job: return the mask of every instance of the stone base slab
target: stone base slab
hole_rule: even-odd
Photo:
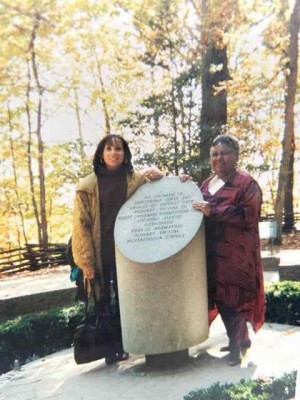
[[[185,350],[176,351],[168,353],[159,354],[151,355],[147,355],[145,356],[146,360],[146,364],[147,366],[157,368],[164,367],[168,368],[169,367],[179,366],[189,361],[189,354],[188,349],[183,349]]]

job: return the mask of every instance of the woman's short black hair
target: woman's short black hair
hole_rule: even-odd
[[[237,156],[239,156],[239,152],[240,148],[238,140],[234,136],[226,134],[219,134],[212,142],[211,147],[215,146],[218,144],[225,145],[232,148]]]
[[[93,160],[93,166],[95,174],[99,176],[100,167],[105,167],[103,159],[103,155],[104,149],[107,144],[114,144],[119,141],[121,142],[124,150],[124,155],[125,155],[123,163],[125,169],[127,173],[132,174],[133,172],[133,167],[131,161],[132,155],[128,143],[122,136],[115,134],[109,134],[102,139],[99,143],[95,152]]]

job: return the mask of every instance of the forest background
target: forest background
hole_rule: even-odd
[[[92,171],[91,162],[97,143],[106,134],[119,133],[129,140],[136,168],[154,164],[169,174],[188,173],[199,183],[208,175],[208,150],[211,139],[222,131],[237,135],[241,143],[240,167],[251,173],[261,185],[264,197],[263,215],[272,214],[277,221],[279,239],[283,227],[291,231],[295,226],[294,216],[300,213],[300,185],[299,128],[300,124],[298,50],[300,0],[113,0],[107,1],[85,0],[0,0],[0,120],[1,128],[0,171],[0,251],[29,243],[67,242],[71,234],[72,209],[75,186],[79,179]]]

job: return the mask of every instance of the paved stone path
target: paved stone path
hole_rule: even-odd
[[[243,378],[247,379],[262,378],[273,376],[279,377],[292,370],[300,370],[300,327],[296,327],[276,324],[265,324],[261,330],[255,335],[251,334],[252,346],[240,365],[233,367],[227,365],[227,355],[219,351],[220,347],[228,342],[221,319],[217,319],[212,325],[209,339],[201,344],[191,348],[189,352],[190,356],[188,363],[178,367],[160,368],[146,367],[144,355],[131,355],[128,360],[111,366],[105,366],[104,359],[83,365],[76,365],[73,356],[73,349],[68,349],[35,361],[21,367],[20,371],[12,371],[0,377],[0,400],[93,400],[97,399],[106,400],[182,400],[184,395],[194,389],[208,387],[217,382],[221,384],[238,382]],[[296,399],[300,400],[300,391],[296,388],[299,395]]]

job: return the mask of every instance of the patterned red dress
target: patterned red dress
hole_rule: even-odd
[[[209,183],[212,177],[206,179],[200,187],[204,199],[210,203],[211,209],[210,217],[205,218],[207,262],[209,309],[210,324],[218,314],[217,304],[223,304],[244,319],[252,324],[254,331],[258,330],[264,322],[265,304],[262,263],[261,258],[258,225],[262,200],[262,192],[257,182],[248,174],[244,172],[237,172],[214,194],[209,193]]]

